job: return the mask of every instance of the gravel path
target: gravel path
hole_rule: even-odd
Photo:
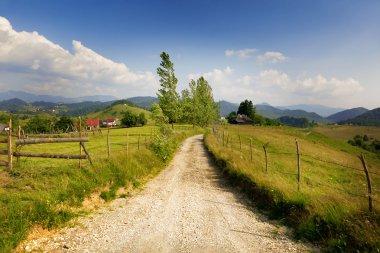
[[[52,238],[47,239],[41,238],[31,242],[23,249],[53,252],[302,252],[311,250],[304,244],[295,242],[290,239],[286,228],[269,222],[248,205],[246,200],[238,193],[229,187],[211,161],[204,147],[202,134],[186,140],[169,166],[158,176],[146,185],[145,189],[129,199],[118,199],[112,202],[111,206],[103,209],[101,213],[79,220],[79,225],[73,228],[65,228]]]

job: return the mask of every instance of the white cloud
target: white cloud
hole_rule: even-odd
[[[343,96],[352,95],[363,90],[363,88],[359,81],[352,78],[348,78],[346,79],[340,80],[334,77],[328,79],[320,74],[314,77],[296,81],[297,87],[300,92],[304,92],[316,94],[322,94],[328,96]]]
[[[268,51],[261,55],[257,56],[257,61],[259,62],[263,62],[276,63],[281,62],[287,60],[287,57],[280,52]]]
[[[112,92],[112,95],[120,96],[121,90],[127,97],[129,92],[133,90],[137,94],[142,91],[156,90],[158,86],[158,82],[155,76],[152,72],[136,72],[132,71],[123,63],[117,63],[107,58],[84,46],[81,42],[73,40],[73,54],[36,32],[28,32],[24,31],[20,32],[15,31],[7,19],[0,17],[0,66],[7,66],[8,71],[12,70],[26,74],[34,78],[24,80],[24,88],[30,91],[43,92],[46,94],[54,94],[58,91],[69,93],[70,84],[74,84],[75,89],[72,94],[63,94],[79,96],[78,92],[91,92],[95,95],[95,91],[102,92]],[[32,81],[39,78],[39,82]]]
[[[225,55],[229,57],[236,56],[242,59],[247,58],[249,58],[258,50],[254,48],[245,48],[247,49],[235,50],[227,50],[225,51]]]
[[[197,79],[201,76],[203,76],[206,80],[211,81],[217,83],[223,83],[228,82],[229,78],[229,75],[233,73],[233,69],[231,67],[227,66],[226,68],[222,69],[213,69],[212,71],[203,73],[202,74],[198,73],[196,74],[192,73],[188,75],[188,79]]]
[[[296,79],[292,78],[287,74],[278,70],[272,69],[265,70],[259,73],[251,75],[236,76],[235,72],[228,66],[224,69],[217,69],[201,74],[192,74],[188,75],[188,79],[195,79],[203,75],[213,89],[214,96],[218,99],[224,99],[237,102],[247,98],[257,102],[268,102],[275,105],[282,104],[309,103],[313,103],[343,105],[347,103],[347,98],[357,94],[364,89],[359,81],[350,77],[345,79],[339,79],[335,77],[327,78],[320,74],[313,77],[308,77],[300,79]]]

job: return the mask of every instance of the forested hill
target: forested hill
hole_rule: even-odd
[[[380,108],[376,108],[365,113],[352,119],[350,119],[339,122],[339,124],[350,124],[354,125],[373,126],[380,126]]]
[[[354,108],[342,111],[329,116],[327,119],[332,122],[338,122],[354,118],[367,112],[368,110],[368,109],[361,107],[357,107],[359,108]]]

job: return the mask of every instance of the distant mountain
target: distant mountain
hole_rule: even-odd
[[[279,118],[284,116],[288,116],[296,118],[305,118],[311,121],[315,120],[313,121],[320,123],[326,123],[329,121],[324,118],[316,113],[312,112],[308,112],[303,110],[293,110],[287,109],[283,110],[269,105],[267,104],[257,104],[259,105],[255,105],[257,114],[258,113],[265,117],[273,119]]]
[[[354,108],[342,111],[329,116],[327,119],[332,122],[337,122],[346,120],[354,118],[367,112],[368,110],[368,109],[361,107],[357,107],[359,108]]]
[[[230,113],[234,111],[235,113],[238,110],[239,106],[239,104],[233,103],[223,100],[218,102],[220,103],[220,115],[223,117],[225,117]]]
[[[376,108],[376,109],[371,110],[364,113],[352,119],[344,120],[345,121],[340,121],[339,124],[349,124],[365,126],[379,126],[380,128],[380,108]]]
[[[326,117],[328,116],[339,112],[344,110],[346,110],[342,108],[338,108],[330,107],[326,106],[317,104],[298,104],[300,105],[282,106],[275,106],[280,109],[298,110],[302,110],[308,112],[312,112],[316,113],[321,116]]]
[[[48,102],[40,101],[29,103],[17,98],[6,100],[0,102],[0,111],[4,111],[16,114],[32,114],[47,113],[51,115],[60,116],[64,115],[71,116],[77,116],[95,112],[103,109],[110,105],[113,102],[95,102],[89,101],[77,103],[73,103],[69,104]]]
[[[24,108],[28,107],[28,103],[27,103],[22,100],[15,98],[7,100],[5,100],[0,102],[0,111],[5,111],[13,113],[17,113],[19,109],[26,109]]]
[[[117,98],[113,96],[104,95],[86,96],[74,98],[70,98],[59,96],[41,95],[37,95],[21,91],[8,91],[4,92],[0,92],[0,101],[12,99],[10,98],[17,98],[29,103],[32,102],[40,101],[58,103],[77,103],[87,101],[96,101],[105,102],[110,101],[118,99]]]
[[[133,97],[126,99],[126,100],[139,107],[150,110],[154,102],[158,102],[158,98],[157,97],[145,96],[136,96],[138,97]]]

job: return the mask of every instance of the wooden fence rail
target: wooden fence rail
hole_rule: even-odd
[[[88,159],[88,156],[86,155],[80,155],[62,154],[43,153],[35,153],[19,152],[15,152],[14,151],[13,156],[18,157],[25,157],[44,158],[49,158],[68,159]]]
[[[58,143],[77,142],[87,142],[90,140],[87,138],[49,138],[45,139],[24,139],[16,140],[16,145],[26,145],[35,144],[52,143]]]

